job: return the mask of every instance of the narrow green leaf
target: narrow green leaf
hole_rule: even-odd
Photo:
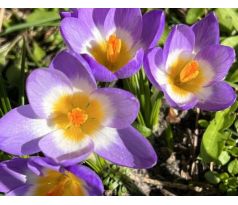
[[[8,98],[6,90],[4,81],[3,80],[2,75],[0,75],[0,95],[2,107],[4,114],[11,110],[11,107],[9,98]]]
[[[19,91],[19,103],[20,105],[24,105],[25,103],[25,75],[26,59],[26,49],[25,38],[23,41],[22,51],[21,66],[20,82]]]
[[[185,19],[186,23],[191,24],[195,23],[198,20],[205,14],[205,9],[203,8],[190,8],[188,11]]]
[[[52,23],[57,22],[57,24],[59,19],[60,19],[59,15],[58,17],[53,17],[46,19],[44,19],[44,18],[37,21],[32,22],[28,23],[23,23],[13,26],[12,26],[8,28],[3,32],[0,33],[0,36],[4,36],[11,33],[22,30],[27,29],[32,27],[43,26],[43,25],[46,26],[46,25],[51,26],[56,25]],[[49,24],[50,23],[52,24]]]
[[[238,36],[230,36],[232,37],[225,38],[221,43],[222,45],[229,46],[235,48],[238,46]]]
[[[147,127],[146,126],[135,122],[134,124],[133,122],[133,125],[140,133],[146,137],[148,137],[152,135],[152,130]]]
[[[229,8],[218,8],[217,10],[216,8],[217,17],[218,15],[219,22],[224,29],[230,32],[231,32],[234,27],[238,32],[238,16],[237,9]]]
[[[40,61],[45,57],[46,53],[39,45],[37,42],[33,42],[33,54],[34,58],[38,61]]]

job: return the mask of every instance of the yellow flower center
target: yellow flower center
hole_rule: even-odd
[[[111,34],[109,37],[101,42],[92,42],[92,44],[91,48],[88,48],[89,51],[96,60],[99,63],[103,65],[109,70],[113,72],[117,71],[129,62],[129,61],[132,57],[132,53],[129,49],[125,41],[124,41],[115,34]]]
[[[105,117],[105,113],[102,103],[96,99],[90,97],[87,93],[80,92],[72,95],[67,95],[63,96],[57,100],[53,107],[53,112],[50,123],[60,129],[64,131],[64,134],[67,138],[78,142],[83,139],[86,135],[90,135],[94,133],[99,130],[103,121]]]
[[[75,108],[70,112],[68,114],[68,118],[71,124],[75,126],[79,126],[85,123],[88,118],[88,117],[87,113],[83,110],[79,108]]]
[[[194,60],[189,60],[181,58],[179,58],[171,67],[169,70],[168,75],[168,81],[171,86],[173,91],[178,94],[184,96],[182,95],[186,95],[190,93],[194,93],[199,91],[204,83],[206,79],[202,70],[199,66],[200,66],[198,62]]]
[[[37,178],[36,183],[36,188],[34,191],[34,195],[39,196],[81,196],[86,195],[86,192],[84,188],[84,183],[76,176],[72,173],[68,171],[66,171],[63,173],[58,172],[53,170],[46,170],[44,175]]]

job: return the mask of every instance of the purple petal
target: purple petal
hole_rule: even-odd
[[[0,120],[0,149],[6,152],[17,155],[23,155],[36,153],[40,151],[38,146],[38,142],[41,137],[53,131],[48,126],[46,120],[42,119],[37,119],[36,115],[33,111],[30,105],[25,105],[14,109],[9,112],[4,116]]]
[[[92,93],[92,97],[101,100],[105,108],[104,109],[106,113],[106,117],[110,116],[109,119],[104,122],[103,121],[103,126],[117,128],[119,129],[127,127],[136,119],[139,109],[139,103],[136,97],[129,92],[116,88],[100,88],[96,90],[96,91]]]
[[[163,51],[161,48],[157,48],[157,47],[150,50],[146,54],[144,58],[144,70],[147,76],[150,81],[157,89],[161,89],[159,84],[160,80],[160,76],[161,70],[163,70],[164,65],[163,64]]]
[[[119,78],[117,79],[122,79],[127,78],[131,76],[137,72],[141,67],[143,62],[143,56],[144,54],[143,49],[141,49],[137,51],[135,55],[126,65],[121,68],[116,73],[115,71],[115,75]]]
[[[218,82],[210,86],[205,88],[204,92],[209,92],[210,94],[210,96],[202,102],[200,101],[196,106],[204,110],[211,111],[217,111],[222,110],[230,106],[234,103],[236,98],[236,94],[232,87],[228,84],[225,82]]]
[[[94,76],[97,81],[106,82],[111,82],[115,80],[117,80],[117,76],[109,70],[104,66],[99,63],[92,57],[87,54],[83,54],[82,56],[84,57],[90,66],[91,69]]]
[[[43,170],[46,168],[60,172],[63,171],[61,166],[55,162],[50,158],[44,157],[31,157],[28,162],[28,168],[34,173],[39,176],[39,175],[43,175]]]
[[[142,18],[143,22],[142,39],[143,47],[146,49],[152,48],[156,46],[163,32],[165,25],[165,16],[163,11],[161,10],[155,10],[145,13]]]
[[[225,78],[232,64],[235,60],[235,51],[233,48],[225,46],[219,45],[215,45],[207,47],[206,48],[202,50],[196,55],[195,59],[199,61],[205,62],[208,65],[214,74],[213,80],[215,81],[219,81]],[[208,70],[209,68],[203,68]]]
[[[214,12],[211,12],[203,19],[198,22],[192,26],[192,29],[195,35],[195,51],[196,53],[208,46],[219,44],[219,26],[218,21],[216,17]]]
[[[81,19],[76,18],[72,17],[69,17],[65,18],[61,21],[60,30],[63,38],[68,47],[77,53],[81,53],[85,48],[86,44],[87,43],[95,38],[93,33],[95,30],[95,26],[92,21],[88,21],[87,17],[88,15]]]
[[[51,158],[58,163],[67,166],[78,163],[84,160],[93,152],[94,146],[92,141],[88,138],[78,142],[67,138],[67,136],[64,136],[63,131],[56,131],[52,133],[51,133],[40,140],[39,145],[42,151],[46,156]]]
[[[65,168],[67,169],[71,172],[77,176],[86,183],[86,187],[85,187],[90,196],[98,196],[103,194],[104,190],[104,188],[101,180],[97,174],[90,169],[85,166],[81,165],[75,165]]]
[[[97,86],[94,77],[88,64],[80,55],[70,53],[69,51],[62,51],[54,58],[51,64],[51,67],[59,70],[63,72],[72,82],[73,86],[81,90],[90,92],[96,89]]]
[[[6,193],[16,188],[25,184],[26,180],[26,176],[25,176],[27,169],[27,159],[17,158],[14,159],[0,163],[0,192]]]
[[[48,118],[52,115],[53,111],[53,106],[56,100],[57,100],[64,95],[67,95],[72,93],[72,85],[70,81],[62,72],[55,69],[35,69],[29,76],[27,80],[26,86],[28,99],[32,108],[37,115],[42,118]]]
[[[169,60],[169,56],[174,55],[172,54],[177,53],[178,55],[182,52],[190,52],[192,53],[194,47],[195,41],[195,37],[193,32],[191,28],[185,25],[178,25],[174,27],[173,27],[165,43],[164,48],[164,60]]]
[[[193,108],[197,103],[198,101],[197,96],[192,93],[190,93],[186,96],[182,96],[178,93],[172,92],[172,88],[171,90],[170,85],[164,84],[166,85],[161,85],[161,89],[163,92],[166,100],[170,106],[177,109],[186,110]]]
[[[14,189],[7,193],[7,196],[28,196],[32,195],[30,193],[32,189],[33,185],[27,184],[24,185],[19,187],[18,187],[15,189]]]
[[[107,146],[98,144],[96,148],[95,147],[95,152],[104,158],[116,164],[123,166],[135,168],[148,168],[152,167],[156,164],[157,160],[157,156],[153,148],[146,138],[140,134],[136,129],[131,126],[130,127],[123,129],[118,130],[110,133],[104,133],[109,136],[106,137],[115,138],[112,142],[107,144]],[[99,138],[103,136],[103,132],[102,134]]]
[[[127,38],[127,36],[124,36],[124,32],[128,33],[129,34],[132,41],[133,41],[132,44],[137,42],[140,39],[142,31],[142,15],[140,9],[136,8],[131,8],[127,9],[123,8],[123,9],[118,8],[116,9],[110,9],[106,17],[104,27],[105,25],[105,30],[110,31],[113,29],[115,29],[118,36],[123,39],[128,43]]]
[[[70,11],[66,11],[60,12],[61,19],[68,17],[73,17],[77,18],[78,16],[79,9],[77,9],[73,8],[75,9],[70,9]]]

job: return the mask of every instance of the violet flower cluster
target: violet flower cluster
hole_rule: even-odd
[[[150,11],[142,16],[140,9],[72,9],[71,12],[61,12],[62,18],[60,28],[64,40],[68,48],[58,53],[51,63],[48,68],[35,69],[27,78],[26,87],[29,104],[18,107],[12,110],[0,119],[0,150],[17,156],[30,155],[42,152],[46,157],[15,158],[0,163],[0,191],[8,195],[46,195],[50,196],[69,195],[103,195],[103,185],[99,177],[92,170],[80,164],[94,153],[114,164],[134,168],[150,168],[156,164],[157,156],[151,144],[131,125],[136,119],[139,109],[139,103],[136,97],[129,92],[118,88],[98,88],[96,81],[110,82],[116,80],[130,77],[140,69],[144,61],[145,72],[152,84],[163,92],[168,103],[175,108],[189,109],[195,106],[205,110],[219,110],[230,106],[234,102],[236,95],[232,88],[223,80],[235,58],[235,54],[232,48],[219,45],[219,29],[216,16],[212,13],[191,27],[184,25],[175,25],[170,33],[163,49],[155,47],[163,31],[165,23],[164,13],[160,10]]]

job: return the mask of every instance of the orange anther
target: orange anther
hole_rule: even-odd
[[[68,118],[71,124],[76,125],[74,126],[79,126],[86,122],[86,121],[88,118],[88,117],[87,113],[83,110],[79,108],[76,108],[74,109],[70,112],[68,114]]]
[[[180,82],[185,83],[194,79],[198,76],[199,72],[199,65],[197,61],[192,61],[185,65],[185,66],[180,73]]]
[[[120,54],[122,42],[120,38],[116,38],[118,37],[114,34],[113,34],[109,36],[109,40],[107,42],[107,58],[109,62],[114,63],[117,59],[118,55]]]

